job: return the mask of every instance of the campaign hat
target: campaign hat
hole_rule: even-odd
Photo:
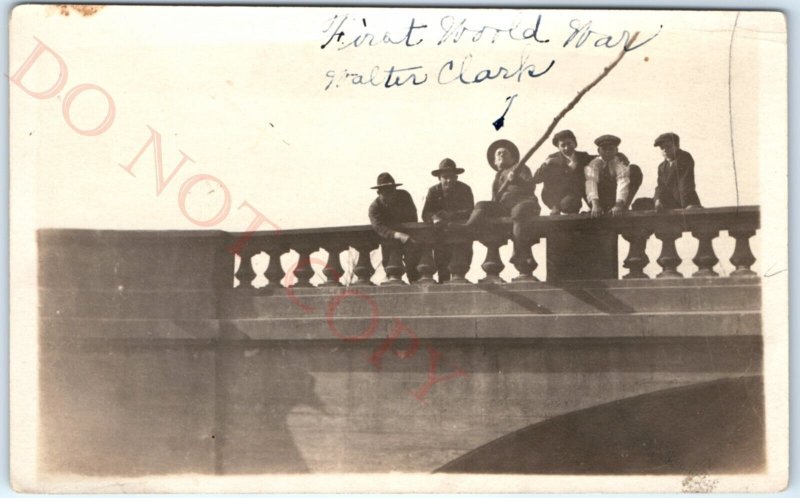
[[[432,171],[431,174],[438,177],[442,174],[446,173],[461,174],[465,171],[463,168],[458,168],[453,160],[449,158],[444,158],[439,164],[438,169]]]
[[[387,187],[397,187],[403,184],[396,183],[392,176],[387,172],[383,172],[378,175],[377,181],[377,185],[370,188],[373,189],[377,189]]]
[[[487,150],[487,160],[490,166],[497,172],[497,168],[494,163],[495,155],[497,149],[504,148],[510,152],[514,158],[513,161],[516,164],[520,159],[519,150],[515,144],[509,140],[503,139],[499,139],[492,143]]]

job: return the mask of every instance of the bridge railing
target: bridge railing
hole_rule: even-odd
[[[697,252],[692,260],[696,268],[691,277],[717,277],[714,267],[720,261],[711,242],[725,230],[736,242],[729,260],[734,267],[731,277],[752,277],[756,275],[750,268],[756,260],[750,248],[750,238],[754,236],[760,225],[760,211],[758,206],[742,206],[660,212],[630,211],[618,216],[593,219],[587,214],[537,217],[523,229],[524,242],[514,249],[515,257],[510,262],[518,272],[514,282],[537,281],[532,272],[540,265],[533,257],[532,247],[543,239],[550,241],[567,233],[597,241],[597,236],[611,238],[614,254],[610,256],[616,266],[616,241],[620,236],[629,243],[629,250],[623,264],[628,271],[622,278],[650,278],[643,271],[650,261],[646,253],[648,245],[660,241],[660,254],[656,261],[661,268],[656,278],[683,278],[677,267],[683,262],[676,248],[676,240],[689,233],[698,240]],[[370,254],[383,243],[368,225],[342,227],[228,234],[231,242],[249,237],[239,251],[241,261],[235,275],[239,282],[238,289],[252,289],[257,276],[265,277],[268,288],[283,287],[314,287],[311,281],[315,274],[310,256],[321,249],[329,254],[322,271],[324,278],[319,287],[341,287],[345,271],[340,260],[342,251],[353,250],[358,255],[352,268],[347,269],[355,276],[349,285],[372,286],[375,271]],[[417,286],[435,283],[433,276],[437,271],[433,252],[438,247],[447,246],[452,254],[448,268],[451,277],[447,283],[451,285],[470,284],[465,276],[476,263],[469,258],[473,241],[477,241],[486,248],[485,260],[479,264],[485,275],[480,283],[505,283],[500,274],[506,266],[500,255],[500,248],[511,241],[511,220],[506,218],[485,226],[470,229],[442,228],[420,223],[404,224],[397,228],[412,236],[419,257]],[[401,244],[394,241],[386,245],[385,281],[380,285],[403,285],[404,267]],[[257,274],[252,263],[253,257],[265,252],[270,259],[262,275]],[[280,258],[291,251],[298,253],[298,260],[287,275]],[[592,262],[565,260],[560,257],[562,265],[583,265]],[[597,251],[610,250],[606,247],[600,246]],[[599,260],[609,255],[597,254]]]

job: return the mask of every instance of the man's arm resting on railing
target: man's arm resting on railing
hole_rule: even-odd
[[[383,214],[380,210],[376,203],[370,204],[369,213],[369,217],[372,228],[380,237],[388,239],[394,239],[396,231],[388,227],[385,222]]]

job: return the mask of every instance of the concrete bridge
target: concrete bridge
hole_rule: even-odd
[[[386,269],[387,285],[376,285],[370,254],[380,242],[367,226],[243,234],[214,231],[169,232],[42,229],[39,233],[41,431],[39,445],[45,472],[109,476],[183,473],[236,474],[303,472],[417,472],[641,474],[757,471],[765,466],[762,379],[761,284],[750,268],[754,261],[748,242],[760,226],[757,206],[654,213],[628,213],[620,218],[592,220],[583,215],[540,218],[527,229],[532,243],[546,241],[547,281],[536,279],[537,262],[520,264],[513,282],[504,280],[500,247],[509,242],[508,220],[474,233],[452,233],[416,223],[405,227],[423,248],[420,284],[404,284],[402,260],[394,256]],[[430,250],[437,243],[456,244],[472,239],[487,248],[480,284],[465,280],[473,264],[456,254],[451,263],[452,283],[438,286]],[[736,270],[724,278],[713,271],[718,260],[712,242],[722,231],[736,241],[729,258]],[[688,231],[697,241],[693,276],[678,273],[682,257],[674,242]],[[629,242],[625,277],[617,279],[617,238]],[[652,272],[645,249],[660,240],[659,271]],[[249,263],[260,254],[269,259],[263,272]],[[606,245],[575,245],[579,240],[606,240]],[[352,265],[344,256],[348,249],[359,255]],[[321,260],[322,276],[315,277],[313,262]]]

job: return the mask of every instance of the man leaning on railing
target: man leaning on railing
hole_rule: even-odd
[[[654,146],[661,148],[664,159],[658,166],[658,176],[657,185],[654,197],[654,208],[659,211],[665,209],[692,209],[702,207],[695,188],[694,171],[694,161],[691,155],[687,151],[680,149],[680,139],[677,134],[669,132],[659,135],[654,142]]]
[[[444,227],[453,222],[463,222],[467,220],[474,207],[474,199],[471,187],[458,180],[458,175],[464,172],[463,168],[458,168],[452,159],[446,158],[440,162],[438,169],[432,171],[431,175],[438,177],[438,183],[430,188],[426,197],[422,213],[422,220],[437,227]],[[453,257],[453,250],[462,251],[467,261],[472,261],[472,243],[448,244],[437,242],[433,249],[434,259],[438,274],[438,283],[444,283],[450,279],[450,273],[448,267]]]
[[[417,267],[420,257],[420,250],[409,235],[395,229],[400,223],[417,222],[417,209],[408,191],[396,188],[403,184],[398,184],[389,173],[382,173],[378,176],[377,185],[370,188],[377,190],[378,197],[371,203],[368,213],[373,230],[381,237],[382,264],[385,270],[390,274],[391,257],[393,252],[402,252],[406,273],[410,282],[416,281],[419,277]],[[401,269],[398,275],[389,275],[397,281],[402,274]]]
[[[598,148],[599,157],[594,158],[585,168],[585,185],[587,199],[591,206],[591,216],[595,218],[609,212],[615,216],[627,210],[642,182],[642,171],[636,164],[631,164],[625,155],[619,152],[620,138],[612,135],[603,135],[594,140]]]

